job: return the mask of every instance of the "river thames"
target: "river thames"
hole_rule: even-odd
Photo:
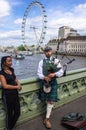
[[[21,60],[19,60],[13,59],[12,62],[13,60],[13,64],[12,66],[15,70],[16,75],[18,79],[26,79],[30,77],[37,77],[37,70],[39,61],[44,58],[44,55],[42,54],[35,54],[32,56],[25,56],[25,59]],[[84,68],[86,68],[86,57],[76,56],[68,56],[68,58],[72,59],[70,60],[75,59],[75,61],[74,61],[70,64],[67,66],[67,71],[79,69]],[[61,62],[62,65],[65,65],[63,64],[69,62],[69,61],[64,55],[64,57]],[[10,55],[6,53],[1,53],[0,51],[0,59],[1,61],[1,57],[6,55]],[[58,57],[60,60],[62,56],[60,55],[58,55]]]

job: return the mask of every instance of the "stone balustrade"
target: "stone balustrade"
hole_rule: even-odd
[[[17,125],[33,118],[45,112],[45,103],[42,103],[39,98],[39,89],[40,83],[38,79],[36,78],[28,78],[30,79],[21,80],[20,82],[22,86],[22,90],[20,92],[20,98],[21,110],[21,114],[19,119],[17,123]],[[74,100],[79,97],[86,95],[86,68],[81,69],[67,72],[67,76],[59,78],[57,78],[58,86],[58,90],[57,88],[59,99],[60,100],[56,103],[55,104],[54,108],[60,107],[65,104]],[[0,89],[0,130],[3,130],[5,126],[5,113],[1,98],[1,86]]]

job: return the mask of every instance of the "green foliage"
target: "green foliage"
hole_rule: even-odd
[[[25,51],[25,49],[24,45],[19,45],[21,46],[18,46],[17,50],[20,51]]]

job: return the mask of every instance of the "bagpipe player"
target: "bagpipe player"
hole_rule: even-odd
[[[46,103],[46,114],[45,118],[43,122],[46,128],[51,129],[52,126],[50,120],[50,116],[54,105],[55,104],[53,103],[58,101],[58,97],[57,88],[58,86],[56,78],[59,77],[63,76],[64,72],[63,68],[60,62],[58,61],[60,60],[54,57],[53,57],[52,53],[53,55],[52,48],[48,46],[44,49],[45,58],[40,61],[38,67],[37,74],[40,80],[40,86],[39,97],[41,101],[45,101]]]

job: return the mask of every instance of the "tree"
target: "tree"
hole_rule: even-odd
[[[17,50],[20,51],[25,51],[26,50],[24,46],[25,45],[22,45],[18,46]]]

